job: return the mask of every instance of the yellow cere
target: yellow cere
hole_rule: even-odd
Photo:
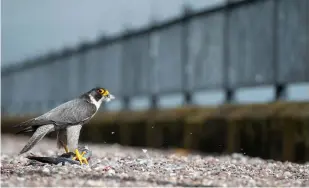
[[[109,94],[108,90],[104,90],[103,96],[104,94],[104,96],[109,95]]]

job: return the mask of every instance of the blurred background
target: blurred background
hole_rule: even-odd
[[[309,90],[309,0],[137,0],[132,1],[118,0],[63,1],[57,0],[50,1],[30,0],[25,1],[11,0],[3,0],[1,6],[2,35],[1,68],[1,95],[2,133],[13,130],[3,128],[11,123],[4,122],[6,117],[26,117],[40,114],[97,86],[105,87],[116,96],[116,100],[102,107],[100,111],[118,113],[111,124],[123,127],[117,120],[123,118],[122,112],[136,112],[154,110],[158,113],[168,109],[203,108],[221,109],[225,105],[249,106],[249,111],[253,112],[251,104],[265,104],[260,111],[272,109],[274,105],[286,101],[288,106],[282,106],[284,112],[291,105],[298,104],[297,108],[292,110],[295,114],[305,113],[308,108]],[[305,119],[299,120],[301,133],[304,129],[306,134],[300,136],[304,141],[299,155],[309,160],[309,143],[307,135],[309,123],[308,116],[304,115]],[[294,145],[294,141],[289,142],[286,133],[280,133],[280,143]],[[92,142],[99,139],[89,136],[90,130],[86,130],[82,139]],[[146,128],[149,114],[138,120]],[[231,132],[229,123],[225,122],[226,136]],[[187,125],[180,126],[180,122],[176,122],[176,129],[186,129]],[[180,131],[177,138],[184,138],[187,131]],[[281,151],[287,153],[298,150],[291,146],[288,151]],[[186,141],[179,141],[178,147],[184,147]],[[244,150],[239,146],[239,150],[228,149],[231,153]],[[229,115],[220,111],[221,118],[225,118]],[[215,132],[212,137],[220,137],[221,133]],[[201,126],[209,126],[204,118]],[[166,126],[157,122],[157,128]],[[169,133],[159,132],[163,135],[170,137]],[[262,156],[261,152],[255,152],[256,156]],[[271,127],[266,120],[265,127]],[[283,126],[276,122],[273,126]],[[260,145],[254,142],[252,147]],[[229,138],[223,143],[230,143]],[[296,128],[292,122],[288,124]],[[297,117],[291,114],[287,117]],[[126,126],[130,123],[123,121]],[[204,151],[208,151],[204,144]],[[286,154],[292,161],[290,154]]]

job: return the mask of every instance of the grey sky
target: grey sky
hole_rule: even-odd
[[[73,46],[82,41],[90,41],[101,35],[103,32],[107,34],[115,34],[121,32],[125,24],[132,28],[137,28],[149,24],[152,17],[160,21],[176,16],[180,14],[184,3],[188,3],[196,10],[224,2],[224,0],[133,0],[71,0],[10,0],[2,0],[1,12],[2,20],[2,64],[13,63],[21,61],[26,58],[33,57],[52,50],[57,50],[67,46]]]

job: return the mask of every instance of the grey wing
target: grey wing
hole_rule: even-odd
[[[95,114],[97,110],[95,105],[88,102],[84,100],[79,99],[76,99],[69,101],[57,107],[37,118],[38,119],[43,119],[48,121],[52,121],[59,125],[63,124],[68,125],[75,125],[79,124],[88,120]]]
[[[80,131],[82,127],[82,125],[74,125],[76,126],[72,126],[65,128],[67,129],[62,129],[57,132],[57,146],[59,149],[63,147],[63,145],[68,146],[69,151],[72,151],[78,147],[78,143],[80,134]]]
[[[67,125],[74,125],[83,123],[89,120],[95,114],[97,110],[95,105],[81,99],[74,99],[63,104],[38,117],[29,120],[20,124],[13,126],[13,127],[17,128],[22,128],[22,130],[16,133],[30,132],[34,132],[38,127],[45,125],[52,124],[56,126]]]

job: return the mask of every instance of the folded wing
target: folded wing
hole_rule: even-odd
[[[43,125],[52,124],[59,127],[64,128],[70,125],[76,125],[82,123],[83,123],[88,120],[95,114],[96,110],[96,106],[84,100],[79,99],[75,99],[62,104],[46,113],[38,117],[29,120],[15,126],[13,127],[17,128],[21,128],[22,130],[17,133],[28,132],[33,132],[38,128]]]

